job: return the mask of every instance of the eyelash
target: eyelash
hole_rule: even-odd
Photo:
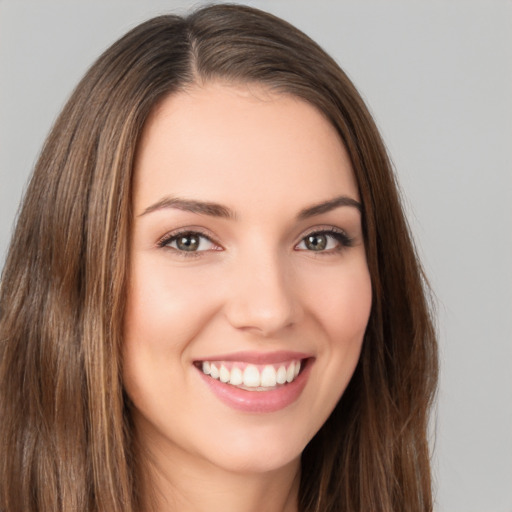
[[[157,242],[157,247],[170,250],[183,257],[200,257],[203,251],[189,251],[181,250],[169,246],[172,242],[177,241],[180,237],[191,236],[196,236],[200,238],[205,239],[215,246],[221,248],[221,246],[215,242],[209,234],[198,229],[187,229],[176,232],[172,232],[165,235]]]
[[[353,247],[353,239],[346,234],[343,230],[331,227],[327,229],[315,229],[305,234],[301,239],[299,243],[295,245],[295,248],[299,245],[305,242],[306,238],[312,236],[324,236],[332,238],[338,243],[337,247],[325,250],[321,250],[317,251],[304,249],[294,249],[297,250],[302,250],[313,253],[316,255],[326,255],[334,253],[338,253],[349,247]],[[214,250],[221,250],[222,247],[214,241],[210,235],[197,229],[192,230],[185,230],[169,233],[163,236],[157,243],[157,247],[173,251],[183,257],[200,257],[204,251],[192,251],[180,250],[168,245],[182,237],[189,236],[196,236],[207,240],[215,246],[220,248]]]
[[[353,246],[354,240],[344,231],[340,229],[332,227],[321,229],[316,228],[304,235],[296,246],[304,242],[309,237],[314,235],[317,236],[326,236],[334,239],[338,243],[337,247],[331,249],[316,251],[307,251],[319,256],[342,252],[345,249]]]

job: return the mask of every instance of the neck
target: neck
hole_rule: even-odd
[[[145,468],[146,480],[150,485],[144,485],[146,491],[143,510],[150,510],[156,512],[222,512],[233,510],[240,512],[298,512],[297,502],[300,478],[300,459],[295,460],[283,467],[274,470],[262,472],[229,471],[206,461],[193,461],[174,452],[172,459],[152,456],[146,458]]]

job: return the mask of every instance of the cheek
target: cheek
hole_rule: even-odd
[[[159,272],[154,272],[155,265],[140,263],[129,290],[125,319],[125,342],[136,340],[152,347],[156,350],[171,350],[175,352],[189,339],[193,337],[209,317],[215,313],[217,300],[210,287],[205,284],[209,281],[203,278],[200,270],[193,273],[189,272],[166,271],[165,265],[161,267]]]
[[[372,289],[370,277],[366,264],[358,265],[351,271],[337,277],[332,276],[327,290],[318,300],[316,304],[316,317],[323,330],[326,342],[324,347],[328,356],[325,379],[321,385],[331,386],[331,397],[336,403],[352,376],[359,359],[362,345],[371,310],[372,300]]]
[[[164,265],[141,258],[134,261],[128,293],[125,315],[123,350],[123,380],[126,391],[138,408],[143,409],[159,397],[158,390],[165,389],[175,389],[181,378],[187,375],[186,355],[191,341],[215,311],[215,298],[201,288],[201,278],[194,279],[186,272],[172,272]]]
[[[345,390],[353,374],[359,359],[364,336],[370,314],[372,301],[372,290],[370,277],[365,261],[341,270],[337,268],[331,269],[320,276],[323,287],[316,287],[316,293],[310,293],[309,298],[310,323],[308,322],[310,337],[316,340],[318,350],[316,363],[310,378],[311,387],[307,391],[308,402],[312,404],[309,413],[315,420],[308,431],[309,438],[313,437],[332,412]]]
[[[335,273],[329,276],[325,276],[323,292],[315,294],[313,307],[322,326],[327,332],[329,338],[335,345],[339,344],[343,345],[352,343],[361,344],[370,314],[372,302],[372,289],[370,276],[366,264],[361,263],[354,268],[348,269],[348,271]]]

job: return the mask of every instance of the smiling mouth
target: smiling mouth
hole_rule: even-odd
[[[263,365],[232,361],[196,361],[194,364],[201,372],[211,378],[240,389],[248,391],[269,391],[274,390],[291,383],[295,380],[304,368],[308,359],[295,359],[290,361],[273,364],[267,364]]]

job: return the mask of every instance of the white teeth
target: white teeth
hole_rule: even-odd
[[[269,365],[265,366],[261,374],[261,386],[268,387],[272,387],[276,385],[276,371],[273,366]]]
[[[249,387],[259,387],[261,383],[260,374],[256,366],[252,365],[248,365],[245,369],[243,373],[243,382],[244,386]]]
[[[286,382],[286,378],[287,374],[286,369],[284,366],[280,366],[277,372],[276,379],[277,384],[283,384]]]
[[[301,366],[300,360],[278,366],[269,364],[262,367],[251,364],[242,369],[235,363],[214,363],[210,361],[203,361],[200,367],[205,375],[209,375],[214,379],[219,380],[224,383],[260,391],[275,389],[276,385],[280,385],[293,382],[300,372]],[[243,367],[244,363],[240,363]]]
[[[231,377],[229,382],[233,385],[241,385],[243,382],[243,376],[242,372],[238,367],[234,367],[231,371]]]
[[[286,380],[288,383],[292,382],[294,378],[295,368],[295,364],[293,363],[291,363],[287,370]]]
[[[212,363],[210,366],[210,373],[211,377],[215,379],[219,379],[220,373],[219,375],[219,371],[216,366],[216,365]]]
[[[223,364],[220,369],[219,376],[220,381],[225,383],[229,381],[230,381],[230,372]]]

